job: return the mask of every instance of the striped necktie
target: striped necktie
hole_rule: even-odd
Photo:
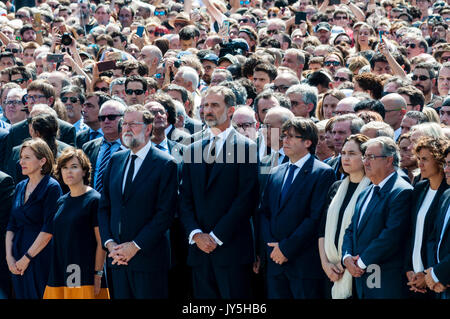
[[[100,193],[102,192],[103,186],[103,174],[108,164],[111,157],[111,148],[113,144],[108,142],[104,140],[103,143],[106,144],[106,148],[103,154],[103,156],[98,169],[96,184],[94,188]]]

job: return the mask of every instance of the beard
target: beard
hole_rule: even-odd
[[[130,148],[128,149],[133,149],[138,147],[144,144],[145,142],[145,130],[142,130],[141,133],[136,136],[133,133],[129,132],[125,133],[123,136],[123,141],[126,147]]]
[[[222,115],[218,118],[213,115],[214,116],[214,120],[207,120],[206,117],[207,115],[205,115],[205,122],[208,126],[209,127],[216,127],[226,122],[228,118],[226,110],[225,110]],[[207,114],[209,115],[211,114]]]

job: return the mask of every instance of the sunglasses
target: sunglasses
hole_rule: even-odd
[[[17,84],[21,84],[26,81],[26,79],[20,78],[19,79],[11,80],[11,82],[13,82]]]
[[[429,79],[429,77],[423,75],[417,76],[418,75],[414,75],[410,78],[414,81],[416,81],[418,79],[421,81],[425,81]]]
[[[334,76],[334,81],[338,82],[342,82],[349,81],[348,79],[341,77],[336,76],[335,78]]]
[[[250,1],[248,0],[244,1],[240,1],[240,3],[241,5],[246,4],[246,5],[250,4]]]
[[[98,119],[100,122],[104,122],[107,118],[109,121],[113,121],[117,119],[118,117],[122,117],[124,115],[122,114],[111,114],[107,115],[100,115],[99,114]]]
[[[413,49],[416,47],[416,44],[414,43],[407,43],[403,45],[407,48],[410,47]]]
[[[274,12],[272,12],[267,15],[270,17],[275,17],[278,15]]]
[[[165,15],[165,11],[154,11],[154,15],[156,16],[160,15],[161,16]]]
[[[351,45],[351,43],[347,41],[345,41],[341,40],[343,41],[339,41],[335,44],[338,45],[344,44]]]
[[[13,54],[19,53],[19,49],[13,48],[14,49],[8,48],[5,49],[6,52],[10,52],[15,53]]]
[[[107,92],[110,90],[106,87],[101,87],[103,88],[95,88],[94,91],[98,91]]]
[[[76,97],[61,97],[61,101],[64,103],[66,103],[70,98],[70,102],[72,103],[76,103],[80,100]]]
[[[162,73],[157,73],[153,76],[157,79],[161,79],[163,77]]]
[[[338,61],[325,61],[324,64],[326,66],[331,66],[331,65],[335,66],[339,66],[340,64],[340,62]]]
[[[141,89],[134,90],[130,89],[126,89],[128,90],[125,90],[125,93],[128,95],[132,95],[134,93],[136,95],[140,95],[144,94],[145,91]]]
[[[16,13],[15,17],[21,19],[27,17],[23,15],[18,14],[20,15],[17,15]]]
[[[155,36],[157,37],[162,36],[166,33],[162,32],[155,32]]]

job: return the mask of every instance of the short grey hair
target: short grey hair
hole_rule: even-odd
[[[127,106],[116,100],[112,99],[103,103],[100,108],[99,113],[101,113],[102,109],[109,106],[110,107],[114,107],[119,113],[124,114],[127,107]]]
[[[271,108],[267,111],[266,116],[272,113],[276,113],[280,115],[282,123],[284,123],[296,116],[290,110],[284,107],[280,106],[276,106]]]
[[[389,137],[385,136],[379,136],[381,137],[374,138],[369,140],[362,145],[364,152],[366,151],[368,147],[374,144],[378,144],[381,145],[381,155],[388,157],[393,157],[393,166],[397,168],[399,166],[400,160],[400,155],[399,148],[393,139]]]
[[[176,112],[176,116],[180,116],[186,117],[187,115],[184,107],[182,103],[177,100],[173,99],[173,100],[175,106]]]
[[[440,125],[434,122],[428,122],[426,123],[418,124],[411,127],[411,134],[416,131],[418,131],[424,135],[427,136],[438,138],[445,138],[445,136],[443,131]]]
[[[376,137],[385,136],[394,139],[394,131],[390,125],[384,122],[378,121],[371,121],[362,126],[360,131],[363,135],[365,130],[367,130],[372,129],[376,131]]]
[[[345,114],[337,116],[334,119],[333,125],[337,122],[350,121],[350,128],[351,134],[355,134],[360,133],[361,129],[365,124],[365,122],[355,114]]]
[[[302,84],[298,84],[291,87],[286,91],[286,95],[293,94],[297,94],[301,95],[302,99],[305,104],[310,104],[311,102],[314,106],[314,109],[317,105],[318,95],[318,90],[316,87],[303,83]]]
[[[109,90],[110,88],[110,93],[112,93],[112,90],[115,85],[125,85],[126,78],[124,77],[120,77],[118,78],[117,78],[111,81],[110,83]]]
[[[182,73],[182,78],[186,81],[188,81],[192,83],[192,90],[196,90],[198,86],[199,82],[199,76],[194,68],[187,66],[181,66],[177,71]]]

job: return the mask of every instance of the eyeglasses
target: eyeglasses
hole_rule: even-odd
[[[390,109],[392,110],[385,109],[385,113],[387,113],[395,111],[400,111],[404,109],[402,108],[398,108],[394,109]]]
[[[126,89],[128,90],[125,90],[125,93],[128,95],[132,95],[134,93],[136,95],[140,95],[144,94],[145,91],[141,89],[134,90],[130,89]]]
[[[21,84],[26,81],[26,79],[20,78],[13,80],[10,81],[15,83],[17,84]]]
[[[274,91],[283,92],[287,91],[288,88],[289,90],[289,86],[283,85],[279,85],[281,86],[273,86]]]
[[[240,1],[240,3],[241,5],[246,4],[246,5],[250,4],[250,1],[248,0],[244,1]]]
[[[143,125],[146,123],[142,122],[122,122],[122,128],[127,127],[128,127],[132,128],[137,126],[138,125]]]
[[[8,52],[12,52],[13,54],[18,53],[19,53],[19,49],[13,48],[14,49],[8,48],[6,48],[5,51]]]
[[[14,16],[19,19],[26,18],[26,16],[25,15],[17,14]]]
[[[257,123],[255,122],[246,122],[242,123],[233,123],[233,127],[236,129],[240,128],[244,130],[246,130],[252,127]]]
[[[106,87],[101,87],[103,88],[94,88],[94,91],[98,91],[107,92],[110,90]]]
[[[155,32],[155,36],[157,37],[162,36],[166,33],[162,32]]]
[[[165,115],[166,113],[166,111],[164,110],[152,110],[149,112],[153,115],[159,115],[157,114],[161,115]]]
[[[165,11],[154,11],[154,15],[156,16],[160,15],[161,16],[165,15]]]
[[[113,121],[117,119],[118,117],[122,117],[124,115],[122,114],[111,114],[107,115],[100,115],[99,114],[98,119],[100,122],[104,122],[107,118],[109,121]]]
[[[5,102],[7,104],[5,105],[16,106],[23,105],[23,102],[20,100],[9,100]]]
[[[342,82],[349,81],[348,79],[341,77],[336,76],[335,78],[334,76],[334,81],[338,82]]]
[[[283,134],[281,135],[280,136],[280,140],[289,139],[295,138],[300,139],[304,138],[302,137],[304,136],[294,135],[287,134]]]
[[[64,103],[66,103],[69,99],[71,103],[76,103],[80,100],[76,97],[61,97],[61,101]]]
[[[240,19],[242,20],[238,20],[238,21],[240,24],[244,23],[248,23],[251,21],[247,19]]]
[[[155,30],[148,30],[146,31],[150,34],[154,34],[155,32]]]
[[[163,74],[161,73],[157,73],[153,76],[157,79],[161,79],[163,76]]]
[[[340,64],[340,62],[338,61],[325,61],[324,64],[326,66],[331,66],[331,65],[335,66],[339,66]]]
[[[372,154],[368,155],[363,155],[362,158],[363,161],[367,160],[372,161],[376,159],[377,158],[385,158],[388,156],[380,155],[375,155]]]
[[[347,16],[337,16],[333,19],[336,20],[343,20],[347,19]]]
[[[37,100],[39,100],[47,97],[44,95],[39,95],[35,96],[25,95],[24,98],[25,102],[28,102],[29,100],[33,102],[33,103]]]
[[[410,47],[413,49],[416,47],[416,44],[414,43],[407,43],[403,45],[407,48]]]
[[[278,30],[267,30],[267,34],[278,34]]]
[[[268,17],[277,17],[277,14],[274,12],[272,12],[268,14]]]
[[[423,75],[417,76],[418,75],[414,75],[410,78],[414,81],[417,81],[419,79],[421,81],[425,81],[431,78],[428,77]]]
[[[351,45],[351,42],[345,41],[341,40],[343,41],[339,41],[335,44],[338,45],[344,44]]]

